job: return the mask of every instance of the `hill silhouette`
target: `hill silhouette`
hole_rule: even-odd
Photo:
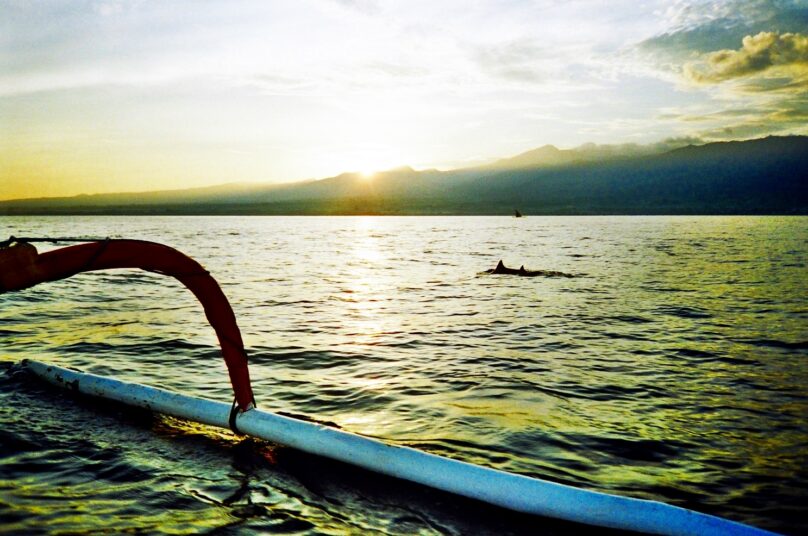
[[[549,145],[484,166],[448,171],[428,170],[418,171],[405,167],[378,173],[371,181],[354,172],[329,178],[279,185],[229,184],[206,188],[153,192],[87,195],[71,197],[16,200],[0,202],[0,214],[413,214],[512,214],[515,207],[525,214],[808,214],[808,136],[790,136],[686,146],[668,151],[665,146],[586,146],[564,151]]]

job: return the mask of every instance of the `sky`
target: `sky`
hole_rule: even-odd
[[[446,169],[474,165],[548,144],[567,149],[591,142],[603,144],[693,143],[808,133],[808,0],[629,1],[377,0],[202,1],[0,0],[0,199],[172,189],[238,182],[284,182],[333,176],[346,171],[370,172],[401,166]]]

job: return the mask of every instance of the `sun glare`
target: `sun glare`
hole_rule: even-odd
[[[355,174],[361,179],[368,182],[372,181],[388,170],[392,170],[398,166],[403,165],[399,162],[405,161],[399,153],[384,147],[374,147],[373,150],[361,151],[356,151],[350,154],[345,154],[341,159],[343,162],[342,169],[353,169]]]

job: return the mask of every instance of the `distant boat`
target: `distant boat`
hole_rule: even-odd
[[[514,209],[514,217],[519,218],[523,217],[522,213],[517,209]]]

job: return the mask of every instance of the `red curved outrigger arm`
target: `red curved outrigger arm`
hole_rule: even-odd
[[[67,278],[82,272],[120,268],[136,268],[174,277],[192,292],[201,303],[210,324],[216,332],[234,391],[237,405],[243,412],[254,406],[254,398],[251,386],[245,350],[233,310],[217,282],[199,263],[175,249],[158,243],[137,240],[109,239],[66,247],[39,254],[33,245],[20,241],[0,250],[0,293],[28,288],[39,283]]]

